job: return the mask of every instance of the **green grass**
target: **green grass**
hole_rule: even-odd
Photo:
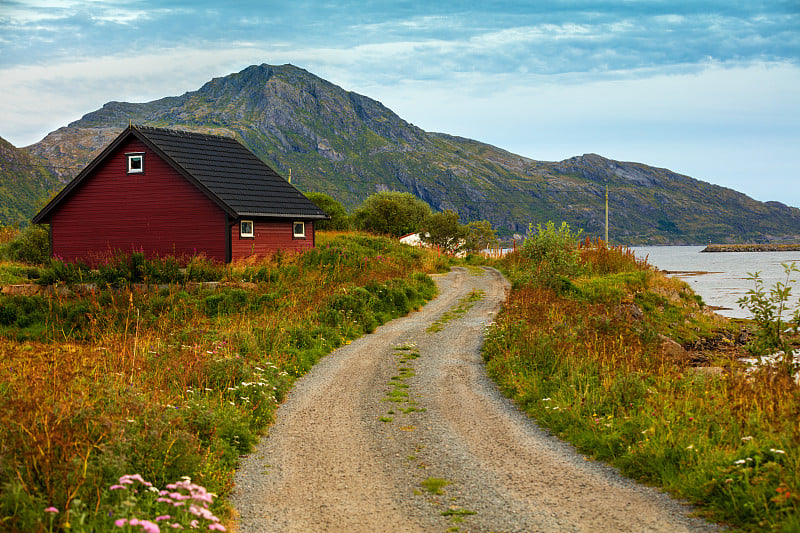
[[[429,326],[426,331],[430,333],[436,333],[442,330],[448,322],[461,318],[474,306],[476,302],[482,299],[486,294],[480,289],[474,289],[469,293],[461,298],[453,308],[447,311],[436,321]]]
[[[123,474],[137,473],[160,487],[186,476],[219,495],[213,509],[219,515],[230,516],[227,500],[240,453],[247,453],[272,421],[276,408],[296,380],[326,354],[392,318],[415,310],[435,295],[435,285],[427,274],[443,267],[438,257],[385,239],[356,234],[318,234],[316,250],[300,255],[279,254],[258,263],[224,266],[196,260],[185,272],[173,269],[171,261],[120,261],[102,271],[90,272],[56,262],[38,270],[43,277],[75,288],[77,283],[95,280],[96,290],[34,296],[0,296],[0,438],[3,445],[0,466],[0,529],[32,531],[48,529],[52,517],[54,529],[63,529],[69,520],[73,530],[108,530],[123,508],[110,487]],[[174,280],[162,289],[137,290],[131,284],[166,279]],[[213,280],[220,284],[207,288],[186,284],[189,279]],[[61,510],[56,516],[43,512],[50,505]],[[408,401],[400,386],[392,397]],[[403,350],[404,357],[413,360],[413,352]],[[400,378],[412,375],[411,371],[399,371]]]
[[[428,477],[420,483],[423,488],[431,494],[438,495],[444,494],[444,488],[451,482],[441,478],[432,477]]]
[[[554,285],[525,274],[537,266],[518,257],[508,257],[507,269],[514,287],[507,303],[489,333],[483,350],[488,372],[523,409],[558,436],[573,443],[583,453],[618,466],[626,475],[660,487],[699,506],[702,514],[746,531],[795,531],[800,525],[800,387],[789,377],[768,371],[745,374],[730,357],[719,353],[713,358],[729,370],[719,375],[698,373],[686,361],[664,358],[659,348],[661,334],[686,345],[736,329],[734,324],[706,312],[683,282],[665,277],[643,265],[624,260],[625,251],[582,250],[583,265],[576,275]],[[626,310],[635,304],[642,316],[632,319]]]

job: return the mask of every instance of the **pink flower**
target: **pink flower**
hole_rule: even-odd
[[[195,519],[190,522],[190,527],[194,528],[198,528],[199,526],[199,521]]]
[[[169,498],[160,497],[156,499],[156,502],[173,503],[175,502]]]
[[[160,533],[160,529],[158,525],[148,520],[142,520],[138,523],[143,529],[147,533]]]
[[[171,518],[170,515],[161,515],[156,518],[156,522],[170,519]]]
[[[123,489],[127,488],[123,485],[122,485],[116,484],[118,485],[113,485],[110,487],[108,488],[111,490],[116,490]]]
[[[208,528],[209,530],[213,530],[226,531],[226,529],[223,525],[216,523],[211,523]]]
[[[59,513],[59,510],[56,508],[52,506],[45,509],[44,508],[44,512],[51,513]]]
[[[152,486],[152,483],[148,482],[149,481],[144,480],[140,474],[135,474],[131,475],[124,475],[118,479],[121,484],[130,484],[134,481],[138,481],[146,486]]]
[[[116,527],[124,527],[127,523],[128,522],[127,519],[121,518],[122,519],[117,519],[114,523]]]

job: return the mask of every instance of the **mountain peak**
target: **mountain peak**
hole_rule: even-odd
[[[64,176],[78,171],[131,121],[140,124],[218,134],[232,134],[277,171],[292,174],[294,183],[303,190],[328,193],[351,209],[375,191],[394,190],[411,192],[438,210],[455,209],[463,222],[486,219],[504,235],[526,232],[529,224],[564,221],[590,235],[604,234],[603,190],[606,183],[610,187],[612,213],[610,234],[616,243],[678,244],[786,239],[800,235],[800,210],[758,202],[734,191],[639,163],[618,162],[591,152],[559,162],[534,161],[477,141],[423,131],[405,121],[377,100],[344,89],[297,66],[252,65],[236,73],[210,80],[196,91],[141,104],[112,102],[51,134],[29,149]]]

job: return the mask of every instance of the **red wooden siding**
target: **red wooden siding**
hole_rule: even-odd
[[[237,260],[251,255],[264,256],[270,255],[278,250],[299,252],[314,247],[314,225],[312,221],[305,221],[305,239],[293,238],[293,220],[266,221],[254,219],[254,238],[241,238],[239,223],[235,223],[231,228],[232,259]]]
[[[208,257],[220,261],[226,261],[226,219],[224,211],[164,161],[137,139],[130,139],[104,160],[80,186],[53,211],[50,221],[51,225],[53,254],[68,260],[79,259],[92,262],[111,251],[142,251],[147,255],[191,255],[202,252]],[[126,152],[144,152],[144,174],[128,174]]]

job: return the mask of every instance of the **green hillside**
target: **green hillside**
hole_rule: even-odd
[[[0,137],[0,225],[7,226],[24,226],[28,224],[32,215],[43,206],[56,190],[61,186],[49,170],[36,158],[32,157],[24,150],[16,148]]]
[[[618,162],[590,154],[558,162],[535,161],[474,140],[427,132],[405,121],[379,102],[341,88],[297,67],[261,65],[210,81],[196,91],[143,104],[112,102],[51,134],[28,149],[44,160],[62,180],[71,177],[132,121],[138,124],[233,135],[285,176],[291,172],[293,183],[303,190],[329,193],[350,209],[376,191],[395,190],[411,192],[438,210],[455,209],[463,221],[487,219],[505,236],[526,233],[529,224],[563,220],[595,237],[604,233],[604,189],[607,182],[610,190],[610,235],[613,243],[694,244],[713,242],[778,242],[800,238],[800,210],[777,203],[760,203],[738,192],[643,164]]]

